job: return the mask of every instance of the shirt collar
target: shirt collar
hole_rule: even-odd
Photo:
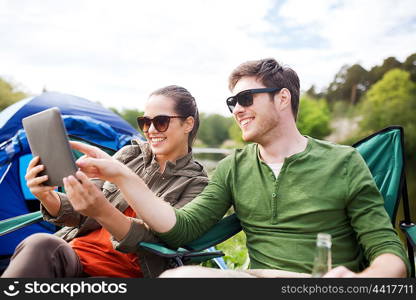
[[[307,138],[307,143],[306,148],[302,151],[285,158],[284,163],[288,162],[293,161],[307,154],[310,150],[312,146],[313,140],[314,139],[310,137],[305,135],[304,137]],[[255,148],[258,160],[265,163],[261,157],[260,158],[260,153],[258,144],[256,142],[255,147]]]
[[[163,172],[167,174],[169,173],[171,174],[175,173],[173,171],[181,170],[185,168],[189,163],[193,157],[192,153],[192,149],[189,149],[189,152],[185,155],[176,160],[175,162],[167,161],[165,168],[165,172]],[[139,146],[141,149],[142,154],[143,152],[143,158],[146,166],[151,165],[159,166],[154,153],[151,150],[149,143],[145,141],[146,142],[136,142]]]

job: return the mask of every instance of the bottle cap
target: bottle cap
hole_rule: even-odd
[[[318,233],[317,238],[317,244],[318,246],[322,246],[331,247],[332,243],[331,239],[331,235],[326,233]]]

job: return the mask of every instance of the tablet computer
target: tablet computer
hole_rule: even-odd
[[[40,157],[40,164],[44,164],[45,168],[38,176],[48,175],[48,180],[43,184],[50,186],[63,186],[63,178],[75,174],[78,168],[75,163],[75,158],[69,144],[67,133],[61,116],[60,111],[57,107],[54,107],[40,112],[24,118],[22,121],[32,154]]]

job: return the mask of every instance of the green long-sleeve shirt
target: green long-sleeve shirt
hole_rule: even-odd
[[[299,272],[311,272],[317,233],[324,232],[332,235],[332,254],[333,266],[343,265],[354,271],[362,270],[366,264],[382,253],[393,253],[402,258],[408,268],[407,256],[383,206],[383,199],[366,164],[358,152],[352,147],[338,145],[308,137],[307,148],[302,152],[286,158],[277,179],[266,163],[260,159],[258,144],[252,144],[240,149],[220,162],[211,181],[199,196],[183,208],[176,211],[177,222],[169,232],[158,235],[166,242],[174,247],[180,246],[198,237],[220,220],[229,208],[233,205],[247,238],[247,247],[251,263],[249,268],[271,268]]]

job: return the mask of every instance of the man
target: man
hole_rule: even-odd
[[[352,147],[337,145],[301,135],[296,126],[300,86],[298,76],[292,69],[280,66],[273,58],[243,63],[233,71],[229,79],[229,87],[234,96],[227,99],[227,103],[242,131],[243,140],[251,143],[220,162],[210,183],[198,197],[182,209],[176,210],[149,196],[141,182],[123,171],[121,175],[112,170],[115,182],[125,194],[132,208],[139,212],[144,221],[167,243],[173,247],[182,245],[198,237],[220,220],[229,208],[233,206],[247,237],[247,246],[251,263],[249,271],[224,271],[199,267],[183,267],[165,272],[163,276],[194,277],[242,277],[255,276],[262,277],[306,275],[311,273],[317,233],[324,232],[332,235],[332,253],[334,269],[327,273],[327,277],[404,277],[409,268],[405,252],[383,206],[383,200],[365,163],[357,151]],[[99,161],[89,164],[101,170]]]

